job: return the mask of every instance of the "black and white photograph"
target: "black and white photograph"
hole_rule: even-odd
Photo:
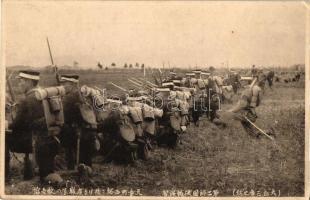
[[[107,198],[196,197],[240,197],[279,198],[287,197],[309,199],[308,183],[309,153],[308,146],[306,88],[309,70],[306,61],[307,24],[309,19],[309,3],[301,1],[146,1],[2,0],[2,23],[1,112],[1,194],[2,199],[70,198],[75,199],[85,197],[89,199]]]

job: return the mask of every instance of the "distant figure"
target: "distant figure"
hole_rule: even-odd
[[[102,65],[99,61],[97,65],[101,70],[103,67]]]
[[[232,86],[233,88],[234,94],[237,94],[238,89],[241,88],[241,84],[240,82],[241,78],[240,74],[234,71],[231,71],[229,75],[229,82]]]
[[[300,72],[297,72],[296,76],[295,74],[295,79],[297,83],[299,81],[301,76]]]
[[[252,67],[251,73],[252,77],[256,77],[258,75],[258,71],[256,67],[255,66],[254,64]]]
[[[268,82],[269,88],[272,88],[273,82],[273,81],[275,75],[274,71],[270,71],[267,73],[267,77],[266,77]]]

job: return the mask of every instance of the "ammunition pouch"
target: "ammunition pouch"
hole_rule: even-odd
[[[205,88],[205,84],[203,80],[202,79],[198,79],[197,82],[198,88],[200,89],[204,89]]]
[[[154,135],[155,133],[155,128],[156,124],[155,120],[151,121],[144,121],[143,124],[143,128],[144,132],[148,133],[149,134]]]
[[[58,112],[60,112],[62,108],[61,103],[62,105],[61,99],[57,96],[52,96],[54,97],[50,97],[48,103],[49,101],[49,105],[51,109],[51,110],[53,113]]]
[[[143,121],[142,112],[141,108],[139,107],[129,107],[129,112],[130,116],[134,123],[141,123]]]
[[[175,113],[171,115],[170,118],[170,124],[173,129],[177,131],[180,131],[181,129],[181,117],[180,117],[178,112],[173,112]]]
[[[60,132],[60,127],[63,126],[64,122],[64,118],[63,107],[61,97],[65,95],[65,88],[61,86],[57,87],[51,87],[42,89],[40,88],[35,91],[35,96],[37,100],[42,101],[42,102],[44,113],[45,120],[46,122],[49,135],[58,135]]]
[[[136,136],[141,137],[143,136],[143,132],[142,125],[141,123],[137,124],[133,124],[132,127]]]
[[[162,109],[154,108],[154,116],[157,118],[161,118],[163,115],[163,110]]]
[[[130,125],[126,119],[125,118],[121,124],[120,124],[119,128],[120,134],[123,139],[128,142],[131,142],[135,140],[135,135],[136,135],[134,130],[132,126]]]
[[[143,116],[145,121],[146,120],[151,121],[155,119],[154,109],[151,107],[147,105],[144,105],[142,108]]]

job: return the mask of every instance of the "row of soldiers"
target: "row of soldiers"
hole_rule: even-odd
[[[85,117],[88,112],[87,108],[83,110],[79,107],[84,103],[84,99],[79,91],[78,76],[74,75],[64,75],[59,78],[59,84],[62,86],[50,88],[45,90],[39,86],[40,73],[33,71],[20,71],[18,75],[20,89],[25,94],[25,98],[18,103],[15,116],[12,122],[6,129],[12,132],[6,135],[6,153],[7,157],[6,164],[6,175],[9,175],[9,151],[21,153],[25,153],[25,158],[24,179],[31,179],[34,174],[34,164],[38,166],[40,179],[43,183],[48,175],[54,173],[55,169],[55,157],[59,152],[61,146],[65,147],[65,152],[68,169],[73,169],[78,156],[78,163],[82,163],[88,166],[92,167],[92,158],[95,151],[96,133],[97,125],[95,121],[92,117]],[[79,155],[76,156],[77,145],[79,145]],[[33,155],[32,160],[29,154]],[[77,138],[80,140],[77,144]]]
[[[209,109],[209,115],[211,122],[216,118],[220,119],[213,122],[217,124],[223,124],[227,125],[228,118],[232,118],[238,120],[246,132],[254,136],[259,137],[263,134],[267,136],[274,136],[274,131],[272,128],[266,131],[263,131],[254,124],[254,123],[258,117],[255,108],[259,106],[264,92],[265,82],[267,81],[270,88],[272,88],[274,73],[272,70],[265,73],[254,66],[251,71],[251,76],[249,80],[250,85],[246,86],[240,95],[238,103],[226,112],[222,112],[222,117],[215,112],[220,108],[216,107],[219,103],[212,104],[212,100]],[[241,77],[236,71],[231,71],[224,77],[217,76],[215,72],[215,68],[211,66],[208,71],[195,70],[191,73],[187,73],[185,78],[176,77],[176,73],[172,72],[167,79],[167,81],[181,80],[181,84],[188,87],[194,87],[198,91],[195,95],[202,96],[206,95],[209,96],[218,95],[221,104],[226,99],[230,99],[231,95],[225,94],[225,90],[230,87],[233,89],[234,94],[237,94],[238,90],[242,88]],[[198,120],[194,115],[194,122]],[[210,116],[210,110],[212,111]]]
[[[29,160],[28,155],[33,154],[39,169],[40,180],[44,182],[49,175],[55,173],[55,158],[62,146],[65,150],[65,155],[67,163],[67,169],[74,169],[77,163],[92,168],[92,159],[98,149],[98,121],[94,112],[93,102],[88,100],[82,93],[79,84],[79,77],[76,75],[66,75],[58,76],[58,81],[61,86],[50,89],[41,90],[39,84],[40,76],[39,72],[29,71],[21,71],[18,76],[20,80],[19,85],[26,97],[20,101],[15,118],[8,128],[13,133],[7,134],[6,141],[7,147],[6,154],[7,156],[9,151],[26,153],[25,163]],[[215,69],[211,66],[208,72],[202,72],[198,70],[186,74],[185,78],[178,77],[173,73],[157,87],[149,87],[145,95],[161,97],[167,100],[172,100],[179,107],[187,108],[181,111],[179,116],[171,119],[173,109],[162,108],[164,113],[157,122],[163,131],[168,126],[174,130],[185,131],[186,127],[189,123],[189,110],[195,113],[195,109],[189,96],[204,97],[210,98],[210,96],[218,95],[222,96],[223,83],[221,79],[214,74]],[[258,75],[256,75],[252,85],[243,92],[237,106],[230,110],[231,113],[235,113],[235,117],[239,119],[245,130],[253,134],[259,135],[258,131],[250,124],[257,119],[255,109],[259,104],[261,96],[261,86],[264,80]],[[25,169],[24,178],[29,179],[33,177],[32,169]],[[231,78],[233,84],[240,84],[236,73],[232,73]],[[177,98],[176,91],[183,91],[183,100],[180,96]],[[216,112],[216,108],[213,111],[213,118],[217,117]],[[206,79],[202,79],[201,75],[207,75]],[[161,137],[162,140],[168,140],[167,137]],[[9,170],[9,165],[6,169],[6,175]],[[167,126],[167,120],[172,124]],[[5,162],[9,163],[9,156]],[[125,104],[121,102],[123,109]],[[134,127],[140,123],[136,122]],[[184,94],[189,94],[186,98]],[[46,102],[42,99],[48,99]],[[152,106],[156,104],[155,100]],[[48,113],[54,113],[49,116]],[[175,101],[179,98],[180,101]]]

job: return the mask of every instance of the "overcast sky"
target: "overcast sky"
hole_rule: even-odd
[[[96,67],[98,60],[107,66],[113,62],[119,65],[126,63],[144,63],[149,66],[162,66],[163,61],[167,65],[184,67],[197,65],[204,66],[214,65],[220,67],[222,63],[228,61],[230,66],[271,65],[289,65],[305,62],[305,33],[306,7],[300,2],[204,2],[194,1],[190,2],[180,1],[158,2],[124,1],[115,2],[103,1],[90,1],[86,2],[74,1],[44,1],[3,1],[3,17],[6,66],[19,65],[44,66],[50,64],[46,39],[48,35],[56,65],[72,65],[74,60],[78,61],[80,66]]]

